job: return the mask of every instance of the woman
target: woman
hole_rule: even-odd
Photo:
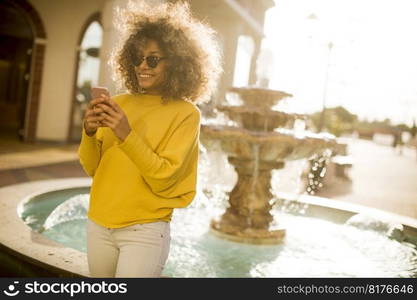
[[[105,95],[91,101],[84,117],[84,127],[79,152],[80,161],[86,173],[93,177],[88,214],[87,233],[87,255],[91,277],[159,277],[169,253],[170,237],[170,222],[174,208],[185,207],[190,204],[196,193],[200,114],[195,102],[209,99],[221,70],[219,53],[212,29],[191,17],[188,5],[183,3],[169,3],[154,7],[130,3],[128,9],[119,11],[118,23],[124,31],[120,46],[113,51],[112,60],[117,81],[129,91],[111,98]]]

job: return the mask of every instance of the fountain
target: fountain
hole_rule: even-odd
[[[275,244],[281,242],[285,235],[285,229],[276,225],[270,212],[272,207],[271,180],[271,170],[284,168],[285,161],[311,158],[315,155],[322,153],[336,144],[334,139],[314,134],[307,134],[301,135],[287,129],[293,127],[296,119],[304,118],[304,116],[273,109],[281,100],[293,96],[285,92],[255,87],[234,87],[229,91],[238,96],[241,105],[231,105],[221,106],[217,109],[226,114],[230,120],[235,122],[235,126],[210,124],[203,124],[201,131],[201,141],[208,149],[214,141],[219,141],[223,150],[227,153],[229,163],[233,165],[238,175],[238,179],[229,197],[229,206],[219,220],[212,220],[211,229],[214,234],[233,241],[256,244]]]

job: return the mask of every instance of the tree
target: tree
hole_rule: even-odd
[[[410,130],[410,131],[412,138],[415,138],[417,134],[417,130],[416,121],[417,120],[413,119],[413,125]]]
[[[357,116],[351,113],[343,107],[339,106],[337,107],[324,109],[324,114],[325,118],[324,128],[336,136],[340,136],[344,133],[349,132],[349,133],[353,131],[355,123],[357,122]],[[313,123],[316,128],[320,128],[321,116],[322,112],[316,112],[310,116]]]

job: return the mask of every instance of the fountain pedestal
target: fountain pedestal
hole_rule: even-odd
[[[270,213],[272,206],[270,202],[272,195],[270,191],[271,171],[274,169],[279,169],[284,167],[284,162],[270,162],[260,161],[256,159],[250,160],[239,159],[234,157],[229,157],[228,160],[235,168],[238,175],[238,179],[237,183],[229,195],[229,201],[230,205],[219,220],[213,220],[211,224],[211,231],[217,235],[234,241],[259,244],[275,244],[280,242],[285,236],[285,229],[271,230],[270,225],[273,220],[273,216]]]

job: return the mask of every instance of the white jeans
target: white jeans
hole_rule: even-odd
[[[170,241],[170,224],[162,221],[158,222],[142,224],[137,224],[121,228],[107,228],[97,224],[88,219],[87,224],[87,251],[88,263],[91,277],[159,277],[161,274],[169,253]]]

